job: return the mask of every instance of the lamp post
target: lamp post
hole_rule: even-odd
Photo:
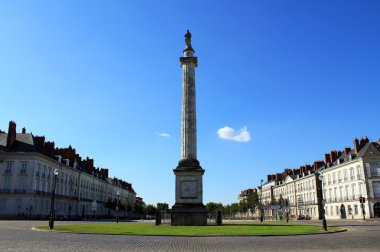
[[[118,218],[119,204],[119,199],[120,193],[118,190],[116,194],[117,194],[116,210],[116,221],[118,224]]]
[[[55,196],[56,186],[58,174],[58,169],[55,169],[54,172],[54,183],[51,198],[51,207],[49,221],[49,227],[50,229],[54,229],[54,221],[55,215],[54,204]]]
[[[73,185],[73,181],[74,180],[70,179],[69,184],[70,188],[69,195],[69,202],[68,213],[69,211],[68,219],[71,220],[71,215],[72,205],[71,207],[72,201],[72,193]]]
[[[320,183],[321,187],[322,203],[323,213],[322,217],[323,223],[323,228],[326,232],[327,230],[327,224],[325,216],[325,199],[323,197],[323,175],[321,174],[319,174],[318,178],[321,182]]]
[[[365,197],[362,196],[362,193],[359,198],[360,205],[362,210],[363,220],[365,220],[365,207],[364,205],[365,201]],[[364,179],[359,178],[359,181],[362,181],[364,186],[366,185],[366,183]],[[361,187],[362,189],[361,189],[364,194],[363,190],[363,188],[363,187]],[[362,184],[359,184],[359,188],[360,186]]]
[[[263,222],[264,217],[263,204],[262,193],[263,187],[262,189],[263,179],[261,179],[260,194],[260,222]]]

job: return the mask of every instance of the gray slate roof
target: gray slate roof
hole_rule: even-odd
[[[33,152],[37,151],[34,145],[33,135],[30,133],[17,133],[15,142],[13,144],[10,149],[7,149],[7,151],[12,152]],[[6,149],[6,145],[8,133],[4,133],[0,135],[0,151],[4,152]]]

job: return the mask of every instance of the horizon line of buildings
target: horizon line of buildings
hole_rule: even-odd
[[[97,215],[108,215],[109,211],[105,205],[109,198],[113,199],[118,198],[124,203],[132,205],[137,202],[143,204],[142,198],[136,197],[136,193],[131,184],[115,177],[109,179],[109,170],[105,168],[94,167],[94,160],[87,157],[83,159],[71,145],[66,148],[55,147],[55,142],[45,141],[45,136],[35,136],[31,133],[27,133],[24,127],[21,133],[16,133],[16,122],[10,121],[7,133],[0,130],[0,218],[10,218],[24,216],[31,218],[44,218],[48,216],[50,211],[51,196],[54,184],[54,170],[58,171],[56,187],[55,211],[56,216],[76,218]]]
[[[359,139],[355,138],[353,149],[347,147],[340,151],[335,150],[325,154],[325,160],[321,161],[315,161],[313,165],[303,165],[296,169],[285,169],[282,173],[268,174],[266,181],[256,188],[252,188],[241,191],[238,197],[239,202],[245,199],[251,194],[256,192],[263,204],[265,218],[282,218],[287,212],[291,218],[302,218],[321,219],[324,212],[326,219],[359,219],[380,217],[380,139],[376,142],[371,142],[367,137]]]

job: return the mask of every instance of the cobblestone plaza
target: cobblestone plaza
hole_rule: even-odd
[[[238,237],[181,237],[159,236],[100,235],[84,234],[61,233],[53,231],[37,231],[32,229],[34,226],[47,225],[47,221],[0,221],[0,251],[120,251],[279,251],[377,251],[380,245],[380,242],[378,238],[380,234],[379,221],[330,221],[328,225],[335,225],[343,227],[349,231],[339,233],[311,235],[289,236],[260,236]],[[65,224],[70,222],[57,222],[57,225]],[[319,222],[309,221],[308,223],[320,224]]]

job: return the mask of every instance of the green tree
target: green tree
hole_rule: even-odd
[[[232,203],[230,207],[231,207],[231,214],[234,215],[238,213],[239,211],[239,204],[237,203]]]
[[[246,213],[248,210],[247,202],[246,199],[244,199],[240,201],[238,205],[239,211],[241,213]]]
[[[169,210],[169,205],[166,203],[157,203],[157,208],[156,206],[157,211],[162,212],[168,212]]]
[[[206,204],[206,211],[209,212],[216,212],[220,210],[221,212],[223,209],[223,205],[220,203],[210,202]]]
[[[112,198],[108,198],[107,202],[104,203],[104,205],[108,210],[108,216],[112,215],[110,213],[110,211],[113,207],[113,203]]]
[[[259,197],[257,193],[258,192],[254,192],[248,196],[247,197],[247,208],[252,212],[250,213],[254,213],[255,211],[259,206],[260,205],[259,201]]]
[[[144,209],[144,213],[147,215],[154,216],[156,212],[156,207],[150,204],[149,204],[145,206]]]

